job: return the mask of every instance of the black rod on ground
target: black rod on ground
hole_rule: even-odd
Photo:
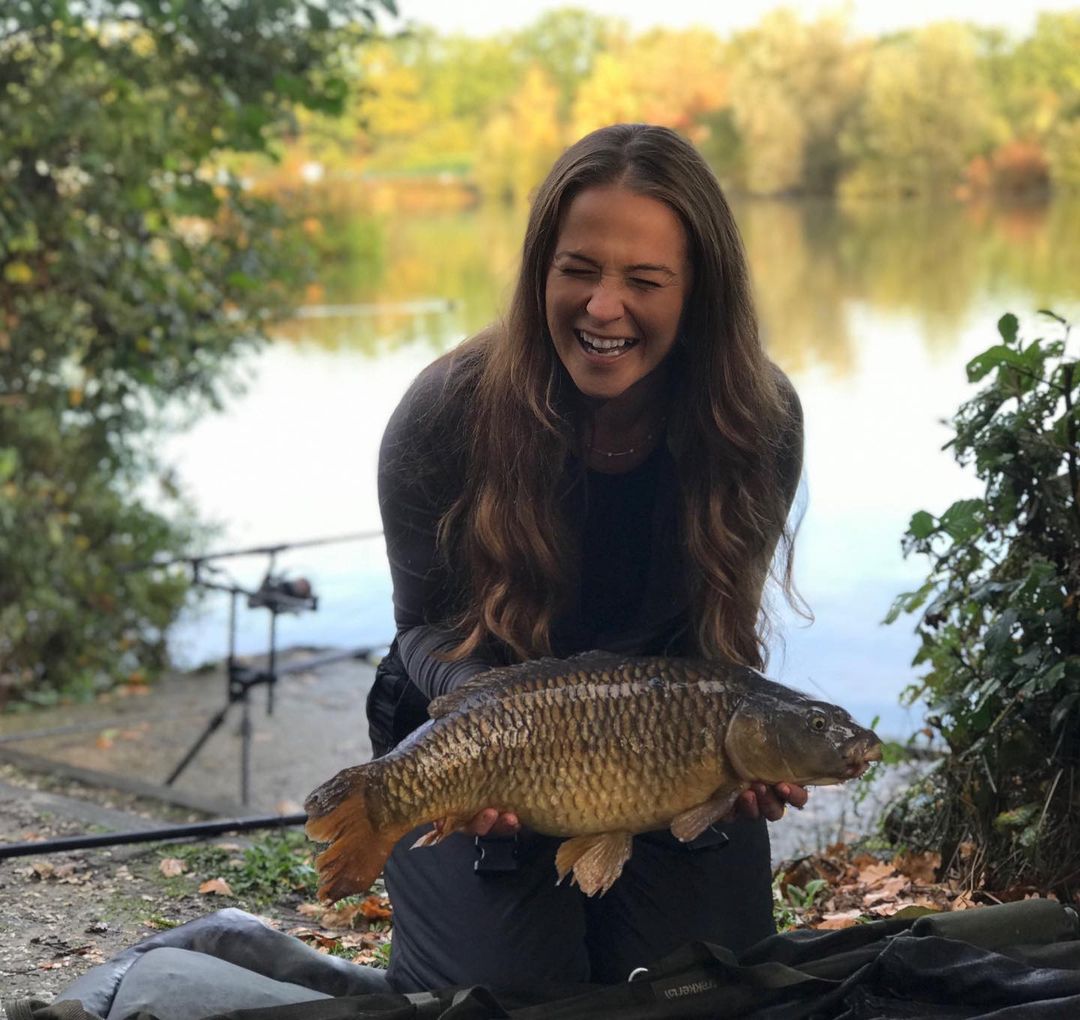
[[[289,827],[305,824],[307,818],[306,813],[238,818],[127,832],[75,836],[32,842],[0,844],[0,860],[17,857],[32,856],[90,848],[139,843],[164,841],[192,837],[207,837],[226,833]]]

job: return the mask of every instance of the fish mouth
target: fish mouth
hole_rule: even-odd
[[[574,334],[579,344],[588,355],[598,358],[611,359],[617,358],[631,349],[639,343],[639,339],[632,337],[605,337],[575,328]]]
[[[868,737],[858,738],[848,750],[845,755],[847,762],[845,773],[846,778],[852,779],[861,777],[870,768],[871,764],[882,760],[883,753],[881,740],[872,734]]]

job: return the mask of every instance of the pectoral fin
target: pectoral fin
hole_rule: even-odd
[[[469,817],[455,816],[448,816],[435,821],[432,829],[422,835],[411,845],[410,849],[437,845],[452,833],[465,827],[469,821]]]
[[[741,785],[735,789],[723,791],[706,801],[675,816],[670,825],[670,830],[674,836],[682,842],[689,842],[701,835],[709,826],[727,816],[732,810],[739,797],[747,786]]]
[[[606,893],[619,876],[632,851],[632,837],[630,833],[619,831],[575,837],[562,843],[556,854],[556,866],[559,883],[572,871],[574,881],[587,896]]]

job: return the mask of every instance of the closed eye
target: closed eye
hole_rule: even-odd
[[[661,284],[658,281],[634,277],[630,282],[636,287],[648,290],[660,288]]]

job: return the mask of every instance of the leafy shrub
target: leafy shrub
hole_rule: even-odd
[[[921,510],[912,517],[903,548],[930,558],[927,583],[897,599],[887,619],[891,623],[903,612],[921,614],[917,627],[922,644],[914,662],[928,669],[908,693],[929,707],[928,723],[949,747],[917,819],[894,810],[894,835],[913,845],[938,844],[945,868],[964,869],[972,881],[1000,889],[1019,883],[1066,893],[1080,886],[1080,414],[1080,369],[1068,350],[1069,326],[1060,316],[1043,313],[1057,324],[1055,336],[1023,341],[1015,315],[1004,315],[998,324],[1001,340],[968,363],[968,380],[984,385],[954,416],[951,447],[959,463],[972,466],[986,487],[981,498],[959,500],[938,516]]]
[[[380,6],[392,10],[392,0],[240,0],[227,4],[185,0],[14,0],[0,16],[0,451],[0,705],[14,694],[44,698],[63,690],[87,694],[137,670],[151,673],[164,662],[164,634],[185,596],[182,578],[133,569],[152,559],[186,550],[195,533],[177,488],[155,457],[154,442],[165,419],[219,405],[236,381],[226,369],[262,337],[265,322],[282,312],[303,273],[305,251],[272,201],[249,193],[222,165],[227,153],[269,154],[293,126],[296,107],[336,113],[346,97],[346,61]]]

